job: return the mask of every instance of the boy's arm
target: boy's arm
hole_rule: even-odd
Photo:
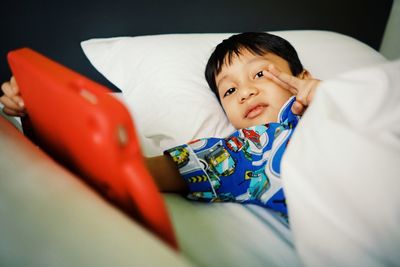
[[[176,164],[173,161],[170,156],[166,155],[161,156],[145,158],[146,165],[149,171],[157,185],[160,191],[164,192],[168,192],[187,193],[188,189],[187,185],[181,176],[178,169]]]

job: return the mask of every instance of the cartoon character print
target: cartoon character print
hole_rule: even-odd
[[[244,144],[244,139],[240,137],[236,136],[232,136],[227,139],[226,140],[226,144],[228,149],[234,152],[239,152],[245,147]]]
[[[250,158],[250,160],[254,160],[252,155],[262,155],[264,149],[268,143],[269,142],[269,138],[267,133],[267,129],[268,129],[265,125],[261,125],[240,130],[239,132],[239,136],[243,139],[245,140],[246,146],[245,154],[246,158]]]
[[[200,161],[204,167],[204,169],[206,172],[209,179],[210,184],[214,191],[218,190],[220,188],[221,184],[221,182],[219,176],[215,174],[213,170],[210,167],[205,160],[201,159],[200,160]]]
[[[211,148],[205,156],[205,159],[208,164],[214,172],[218,174],[220,176],[228,176],[234,173],[236,165],[236,163],[233,159],[230,154],[221,144],[217,144],[217,145]]]
[[[243,129],[238,131],[236,135],[231,136],[225,140],[227,148],[231,151],[237,153],[242,152],[246,159],[250,161],[254,161],[254,156],[259,156],[263,154],[263,151],[268,144],[269,138],[267,133],[268,125],[260,125],[262,126],[257,126]]]
[[[202,201],[211,202],[226,202],[233,201],[236,199],[235,198],[232,193],[221,193],[217,196],[216,196],[211,192],[193,192],[188,195],[188,197],[189,199]]]
[[[181,168],[185,166],[189,161],[189,153],[186,147],[184,146],[180,146],[169,150],[169,154],[170,154],[174,162],[177,164],[178,168]]]
[[[189,199],[196,200],[200,200],[209,202],[213,200],[215,198],[215,194],[213,192],[209,191],[203,192],[205,191],[200,191],[202,192],[192,192],[187,196]]]
[[[233,137],[229,141],[222,139],[214,140],[216,139],[210,139],[208,145],[202,145],[200,150],[195,150],[198,158],[203,165],[203,169],[207,172],[212,188],[216,193],[213,199],[209,200],[213,202],[226,201],[234,201],[236,198],[237,192],[242,192],[247,190],[247,186],[245,184],[241,184],[242,180],[238,179],[241,175],[237,173],[237,158],[232,155],[229,151],[241,151],[246,147],[241,138]],[[195,144],[193,148],[200,148],[199,144]],[[243,172],[240,168],[239,173]],[[204,194],[200,195],[204,197]]]
[[[270,182],[266,174],[265,175],[265,170],[266,169],[262,168],[255,171],[246,171],[245,175],[245,179],[250,179],[250,184],[248,190],[249,195],[251,200],[256,199],[260,199],[261,195],[268,190],[270,186]]]
[[[244,128],[246,129],[242,129],[242,133],[243,133],[245,138],[253,143],[258,149],[262,149],[261,141],[260,138],[260,134],[255,131],[255,130],[251,128],[248,129]]]
[[[231,136],[225,140],[227,148],[231,151],[232,151],[236,153],[242,152],[247,160],[251,161],[252,159],[251,155],[249,152],[249,142],[247,141],[243,138],[242,137],[233,135],[234,136]]]
[[[236,162],[224,146],[222,140],[210,138],[211,139],[199,139],[189,143],[189,154],[194,154],[189,158],[198,159],[192,161],[186,166],[180,167],[180,171],[183,175],[189,186],[191,192],[189,198],[204,201],[208,201],[212,202],[217,201],[228,201],[228,199],[233,199],[232,194],[224,194],[224,192],[217,192],[221,186],[221,177],[231,176],[235,172],[236,166]],[[172,152],[172,155],[179,154],[176,152]]]

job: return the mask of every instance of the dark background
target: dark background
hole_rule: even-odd
[[[379,49],[393,0],[326,0],[303,0],[299,1],[281,0],[211,0],[195,1],[173,0],[166,1],[138,0],[115,0],[111,1],[101,0],[94,1],[36,0],[9,1],[2,4],[0,26],[2,36],[0,44],[0,82],[7,80],[11,74],[6,61],[7,51],[22,47],[30,47],[89,77],[114,89],[90,64],[80,48],[80,42],[89,38],[100,37],[130,36],[169,33],[201,33],[224,32],[264,31],[306,29],[331,30],[354,37],[377,50]]]

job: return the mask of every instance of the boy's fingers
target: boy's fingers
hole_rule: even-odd
[[[18,94],[19,93],[19,89],[18,85],[14,76],[12,76],[10,80],[11,87],[15,94]]]
[[[304,106],[308,106],[309,104],[308,100],[309,98],[310,88],[308,87],[306,87],[302,89],[304,90],[300,90],[296,96],[296,101],[300,103]]]
[[[297,94],[297,89],[282,81],[277,77],[271,73],[266,71],[265,76],[283,88],[290,91],[293,95]]]
[[[5,95],[1,97],[0,96],[0,101],[3,105],[9,109],[15,110],[18,111],[23,111],[23,107],[21,107],[9,97]]]
[[[2,92],[6,95],[10,94],[11,90],[11,88],[9,82],[4,82],[1,86],[1,88]]]
[[[15,95],[16,95],[16,94],[13,89],[10,82],[6,82],[1,85],[1,88],[3,92],[6,96],[11,97]]]
[[[25,112],[22,112],[11,109],[7,107],[5,107],[4,106],[3,111],[6,115],[13,116],[25,116]]]
[[[268,71],[271,73],[281,81],[286,84],[295,89],[301,87],[301,79],[296,78],[296,77],[280,71],[272,64],[268,66]]]
[[[15,116],[22,117],[26,116],[26,112],[20,112],[10,109],[9,109],[5,107],[4,109],[3,107],[3,112],[8,115],[11,116]]]
[[[301,102],[295,101],[292,106],[292,112],[297,115],[301,115],[303,114],[305,110],[305,106],[300,103]]]
[[[305,87],[304,86],[303,90],[299,91],[299,93],[296,97],[296,99],[302,103],[303,105],[307,106],[311,103],[313,99],[317,88],[320,82],[319,80],[309,80]]]
[[[1,98],[1,102],[6,106],[11,105],[10,108],[14,108],[13,104],[10,101],[10,100],[20,107],[18,108],[24,108],[24,103],[22,98],[20,97],[19,93],[19,89],[16,85],[15,83],[15,86],[12,85],[13,81],[12,83],[13,77],[10,82],[6,82],[1,85],[1,88],[4,94]]]
[[[320,82],[318,79],[315,83],[315,86],[311,89],[307,99],[307,100],[310,104],[311,102],[312,101],[317,90],[316,89],[320,83]]]
[[[24,109],[25,107],[24,101],[23,100],[21,96],[17,95],[13,96],[11,99],[21,108],[19,109]]]

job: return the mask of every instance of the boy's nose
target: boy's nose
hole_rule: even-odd
[[[258,89],[256,87],[252,86],[245,86],[247,87],[242,87],[239,92],[241,93],[239,95],[240,99],[241,104],[242,103],[246,101],[249,98],[257,94],[258,93]]]

